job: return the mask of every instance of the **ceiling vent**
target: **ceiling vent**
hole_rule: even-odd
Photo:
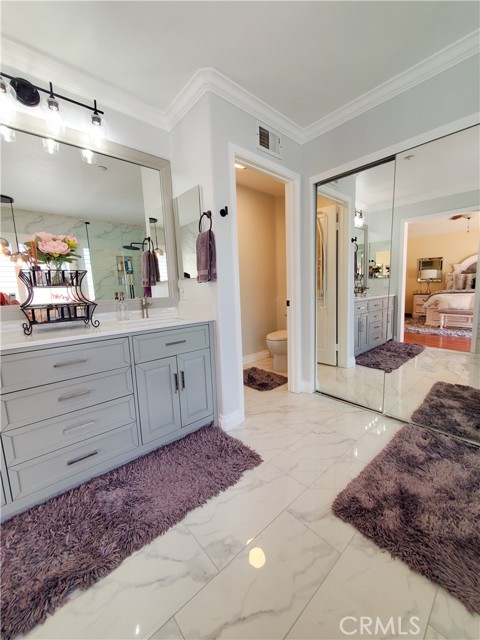
[[[281,151],[282,147],[281,142],[280,135],[268,128],[263,124],[257,123],[257,148],[266,152],[278,158],[281,158]]]

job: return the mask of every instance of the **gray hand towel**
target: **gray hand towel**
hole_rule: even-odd
[[[146,251],[142,253],[141,268],[142,287],[150,287],[155,285],[160,278],[159,274],[158,263],[155,253],[150,251]]]
[[[197,280],[199,283],[217,280],[216,259],[216,253],[215,238],[213,233],[210,229],[206,231],[202,232],[197,236],[196,246],[197,266]]]

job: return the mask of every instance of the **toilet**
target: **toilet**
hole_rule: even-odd
[[[272,355],[273,357],[273,372],[287,372],[288,361],[287,352],[287,330],[280,330],[267,334],[266,339],[267,347]]]

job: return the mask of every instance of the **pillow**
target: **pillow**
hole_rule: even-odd
[[[449,273],[445,275],[445,289],[448,290],[453,290],[454,288],[454,279],[453,274]]]
[[[454,276],[454,289],[457,290],[461,290],[465,289],[466,283],[466,274],[461,274],[455,273]]]
[[[466,274],[465,287],[465,289],[474,289],[475,287],[475,274]]]

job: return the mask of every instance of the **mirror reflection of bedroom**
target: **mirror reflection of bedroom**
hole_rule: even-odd
[[[470,353],[471,347],[476,281],[480,212],[469,212],[439,217],[428,221],[408,223],[406,270],[404,342],[422,344],[429,347]]]

